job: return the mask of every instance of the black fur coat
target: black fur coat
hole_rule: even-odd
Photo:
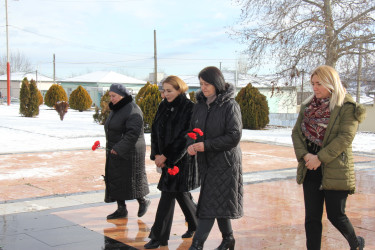
[[[163,155],[167,158],[166,163],[166,167],[162,168],[162,174],[158,186],[161,191],[174,192],[185,192],[199,187],[199,178],[195,157],[188,155],[186,149],[187,136],[194,103],[188,99],[184,93],[178,96],[170,103],[165,99],[160,104],[152,125],[151,142],[151,160],[155,160],[155,155]],[[167,171],[168,168],[172,168],[175,166],[179,167],[179,173],[176,175],[169,175]]]

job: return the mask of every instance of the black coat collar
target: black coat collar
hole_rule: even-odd
[[[114,104],[111,102],[109,103],[109,107],[110,109],[115,111],[120,109],[127,104],[131,102],[132,102],[133,99],[132,96],[128,95],[130,96],[126,96],[119,101],[118,103]]]
[[[170,109],[174,108],[181,104],[186,98],[186,96],[184,93],[179,95],[171,102],[169,102],[165,99],[164,101],[167,108]]]

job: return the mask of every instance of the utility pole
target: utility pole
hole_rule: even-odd
[[[359,53],[358,64],[357,81],[357,87],[356,102],[359,103],[360,103],[360,91],[361,81],[362,65],[362,48],[363,44],[361,43],[360,42],[359,49]]]
[[[157,84],[157,52],[156,37],[156,30],[154,30],[154,84]]]
[[[9,55],[9,51],[8,34],[8,17],[7,4],[7,0],[5,0],[5,4],[6,20],[6,38],[7,56],[7,105],[9,106],[11,101],[11,97],[10,88],[11,88],[10,83],[10,68]]]
[[[56,80],[55,73],[55,54],[53,54],[53,82],[56,83],[55,80]]]
[[[221,72],[221,68],[222,62],[220,62],[220,70]]]

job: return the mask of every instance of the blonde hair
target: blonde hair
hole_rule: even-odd
[[[188,87],[186,83],[183,80],[176,76],[172,75],[170,76],[169,76],[163,80],[162,84],[165,85],[163,84],[167,83],[173,86],[174,89],[179,90],[182,92],[180,93],[185,93],[188,89]]]
[[[336,105],[338,106],[342,106],[345,97],[346,91],[342,84],[338,73],[333,67],[326,65],[322,65],[314,69],[311,75],[311,80],[314,75],[318,76],[320,80],[320,84],[322,84],[331,94],[330,99],[330,103],[329,107],[331,111],[333,110]],[[313,99],[314,95],[313,93],[311,96],[306,99],[303,103],[303,104],[307,104]]]

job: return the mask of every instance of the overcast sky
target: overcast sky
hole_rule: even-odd
[[[191,0],[187,1],[157,0],[8,0],[9,47],[11,51],[19,52],[25,55],[39,72],[48,76],[53,76],[53,53],[56,57],[56,77],[63,78],[99,70],[112,70],[141,79],[148,77],[148,73],[153,72],[154,42],[153,44],[154,29],[157,33],[158,71],[177,75],[196,74],[205,66],[214,65],[234,69],[236,60],[245,47],[229,37],[228,30],[231,26],[235,25],[241,12],[240,6],[236,5],[233,0]],[[0,43],[1,55],[6,55],[5,1],[1,0],[0,7]]]

